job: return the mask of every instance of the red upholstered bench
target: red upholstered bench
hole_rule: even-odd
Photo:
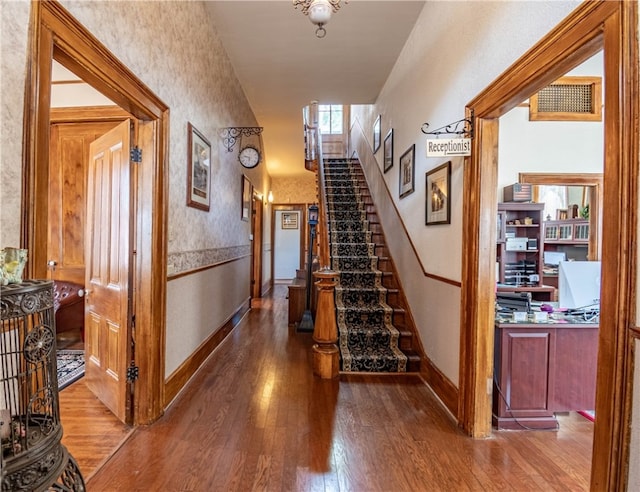
[[[56,327],[56,333],[64,332],[79,329],[83,342],[84,340],[84,286],[73,282],[54,280],[54,307]]]

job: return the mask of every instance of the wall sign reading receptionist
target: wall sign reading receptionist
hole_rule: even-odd
[[[462,156],[471,156],[471,138],[456,138],[454,139],[431,139],[427,140],[427,157],[439,157]]]

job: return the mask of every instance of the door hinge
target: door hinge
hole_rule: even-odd
[[[142,161],[142,149],[136,146],[131,149],[130,154],[130,159],[132,162],[139,163]]]
[[[135,365],[133,361],[132,361],[130,366],[127,369],[127,382],[131,383],[137,380],[139,376],[139,367]]]

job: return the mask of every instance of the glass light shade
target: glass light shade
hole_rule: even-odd
[[[313,0],[309,8],[308,13],[309,18],[313,24],[322,25],[328,23],[331,17],[332,8],[328,0]]]
[[[308,221],[310,225],[317,225],[318,223],[318,206],[314,204],[313,204],[309,206],[308,211]]]
[[[274,196],[272,191],[270,190],[268,193],[268,201],[269,203],[273,203],[274,199]]]

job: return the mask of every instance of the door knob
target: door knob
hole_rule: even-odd
[[[53,271],[54,271],[57,265],[57,261],[53,260],[49,260],[47,263],[47,268]]]

